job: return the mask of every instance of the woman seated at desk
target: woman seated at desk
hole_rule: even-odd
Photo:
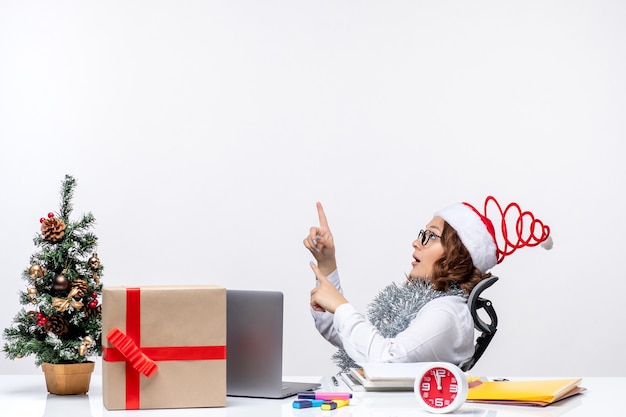
[[[444,361],[459,365],[474,354],[474,323],[466,302],[473,287],[491,275],[488,271],[517,249],[526,246],[534,246],[549,239],[549,227],[534,218],[530,212],[523,212],[516,203],[509,204],[504,211],[493,197],[488,197],[485,202],[484,215],[467,203],[458,203],[438,211],[412,244],[414,249],[412,267],[404,283],[400,285],[393,283],[385,288],[370,304],[367,317],[356,310],[343,295],[335,255],[335,245],[322,204],[317,202],[319,225],[311,228],[303,243],[317,261],[310,263],[316,277],[316,286],[311,292],[311,309],[317,329],[328,341],[340,349],[333,357],[343,372],[359,363]],[[496,224],[502,224],[503,248],[499,248],[495,229],[486,212],[490,202],[495,204],[501,217]],[[510,232],[504,219],[510,220],[510,208],[517,210],[518,219]],[[519,230],[519,222],[530,217],[532,221],[527,231]],[[521,233],[529,233],[528,237],[521,237]]]

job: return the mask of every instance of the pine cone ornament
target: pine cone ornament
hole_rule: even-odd
[[[85,305],[82,310],[85,314],[86,317],[89,318],[93,317],[100,318],[102,315],[102,307],[103,306],[99,305],[94,308],[92,308],[87,305]]]
[[[67,321],[63,317],[54,315],[56,316],[49,316],[43,328],[47,331],[46,332],[53,333],[59,336],[63,335],[69,331],[69,326]]]
[[[79,279],[75,279],[72,283],[72,288],[73,298],[78,300],[84,297],[87,292],[88,288],[87,283],[85,280]]]
[[[52,217],[43,220],[41,224],[41,232],[44,239],[50,242],[55,243],[59,241],[64,235],[66,227],[65,223],[60,219]]]

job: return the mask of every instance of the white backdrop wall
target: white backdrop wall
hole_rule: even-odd
[[[0,177],[1,185],[0,274],[1,278],[0,329],[8,326],[19,308],[18,291],[27,284],[19,278],[35,249],[32,241],[42,215],[58,209],[60,185],[66,173],[77,177],[74,215],[93,212],[106,285],[218,284],[231,288],[282,290],[285,295],[285,375],[333,374],[338,370],[329,358],[335,350],[316,333],[308,309],[308,294],[315,281],[308,264],[311,257],[301,243],[310,226],[317,224],[315,201],[323,201],[336,241],[345,294],[361,311],[388,282],[401,281],[410,268],[412,240],[436,210],[460,200],[479,205],[489,193],[504,202],[517,201],[551,226],[556,245],[550,252],[535,248],[519,251],[491,271],[502,279],[485,294],[495,302],[501,328],[474,373],[498,376],[624,376],[623,241],[625,225],[623,142],[626,104],[626,3],[619,1],[325,1],[12,1],[0,0]],[[0,358],[0,373],[37,373],[32,357],[13,361]]]

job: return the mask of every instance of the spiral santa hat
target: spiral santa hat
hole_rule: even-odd
[[[506,257],[522,247],[540,245],[546,249],[552,249],[552,240],[549,226],[545,225],[529,211],[522,211],[517,203],[509,203],[504,210],[492,195],[486,198],[482,212],[467,203],[457,203],[435,213],[434,215],[442,218],[456,231],[465,247],[469,252],[475,267],[484,273],[498,264]]]

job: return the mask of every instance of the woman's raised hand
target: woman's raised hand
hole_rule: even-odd
[[[303,242],[305,247],[310,250],[317,262],[320,270],[323,275],[328,275],[336,269],[335,247],[333,238],[321,202],[316,202],[319,220],[319,227],[311,227],[309,233]]]

